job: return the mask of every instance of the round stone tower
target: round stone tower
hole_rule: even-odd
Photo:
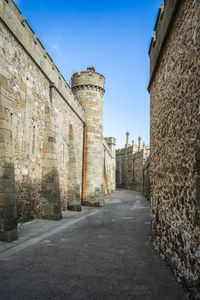
[[[86,126],[85,130],[84,155],[83,190],[83,204],[93,206],[103,206],[104,188],[103,184],[104,180],[104,162],[103,139],[103,106],[104,84],[104,76],[96,72],[94,68],[87,68],[87,70],[80,73],[73,74],[71,82],[72,84],[72,90],[75,96],[83,106],[85,110],[85,120]]]

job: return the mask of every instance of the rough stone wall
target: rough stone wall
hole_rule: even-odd
[[[119,149],[117,150],[116,151],[116,187],[119,188],[123,188],[124,184],[124,163],[125,153],[124,149]]]
[[[149,173],[150,161],[150,156],[149,156],[146,161],[144,165],[143,166],[143,193],[146,199],[149,200],[150,200],[150,177]]]
[[[13,160],[12,161],[13,153],[13,144],[11,122],[11,112],[9,104],[11,98],[7,91],[7,82],[4,77],[0,76],[0,240],[9,241],[15,240],[18,236],[17,231],[17,215],[16,204],[15,181],[15,174]]]
[[[57,92],[54,94],[52,106],[54,114],[53,121],[54,126],[53,131],[55,132],[56,140],[57,165],[59,176],[61,199],[62,207],[64,210],[73,206],[80,206],[81,202],[82,169],[83,149],[83,123],[78,117],[60,97],[60,96]]]
[[[81,204],[82,163],[84,110],[74,97],[70,89],[55,66],[39,43],[39,39],[35,44],[33,32],[22,23],[16,7],[11,1],[0,0],[0,94],[2,115],[0,119],[2,134],[7,135],[2,139],[6,141],[5,145],[1,144],[2,151],[11,153],[6,161],[10,176],[9,181],[8,193],[6,196],[4,186],[0,187],[1,192],[7,199],[5,206],[1,197],[0,208],[9,212],[12,224],[16,223],[15,193],[17,202],[18,221],[26,221],[36,217],[59,219],[61,215],[61,202],[64,210],[68,205]],[[55,86],[52,90],[52,103],[50,99],[50,90],[49,86],[51,81],[48,76],[55,80]],[[34,50],[41,65],[35,60],[33,47],[38,48]],[[0,217],[0,222],[8,223],[5,218]],[[6,166],[1,165],[1,173]],[[10,227],[4,224],[8,232]],[[10,17],[12,17],[12,23],[9,23]],[[1,232],[4,225],[0,225]],[[51,72],[47,73],[49,67]]]
[[[133,147],[131,146],[126,148],[125,149],[124,166],[124,173],[123,188],[128,189],[132,189],[133,187],[133,158],[132,160],[133,154]]]
[[[105,194],[111,194],[116,188],[116,163],[115,148],[116,140],[113,138],[106,138],[104,141],[103,146],[104,144],[104,184]],[[109,143],[110,139],[112,142],[112,144]]]
[[[143,149],[142,151],[135,153],[132,158],[132,165],[133,163],[132,172],[132,189],[139,192],[143,192],[143,162],[144,158],[143,153]]]
[[[133,188],[133,155],[134,151],[133,146],[130,146],[125,148],[116,150],[116,185],[118,188],[131,189]]]
[[[178,278],[188,289],[192,299],[200,299],[200,184],[200,170],[199,166],[200,156],[200,135],[199,88],[200,84],[199,75],[200,37],[200,4],[198,0],[190,1],[183,0],[181,2],[160,58],[158,67],[149,87],[151,98],[151,157],[150,168],[152,223],[152,233],[155,243],[170,264]]]

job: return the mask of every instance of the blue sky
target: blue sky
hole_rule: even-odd
[[[147,89],[149,78],[149,62],[148,51],[158,10],[161,0],[86,0],[60,0],[56,1],[50,0],[17,0],[16,2],[25,17],[68,82],[73,72],[84,70],[89,66],[94,66],[96,70],[105,76],[106,81],[105,88],[106,92],[104,96],[104,137],[113,136],[117,138],[117,148],[124,147],[126,130],[130,131],[130,139],[136,140],[140,134],[145,142],[149,144],[150,101]]]

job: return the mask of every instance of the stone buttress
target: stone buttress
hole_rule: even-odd
[[[42,158],[42,169],[41,192],[41,207],[42,217],[46,219],[59,220],[62,218],[61,207],[60,193],[59,176],[57,165],[58,165],[55,145],[56,143],[56,138],[54,133],[52,129],[52,123],[53,123],[52,119],[50,103],[46,103],[45,110],[45,123],[44,140]]]
[[[17,217],[16,202],[15,179],[13,157],[12,133],[11,122],[12,116],[11,109],[13,100],[9,92],[7,80],[3,75],[0,78],[0,240],[6,241],[10,242],[18,238],[17,229]]]

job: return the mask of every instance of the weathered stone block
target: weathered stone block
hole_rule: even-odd
[[[51,204],[47,203],[49,204],[43,204],[41,205],[42,211],[42,216],[44,219],[55,220],[60,220],[62,218],[61,209],[57,204]]]
[[[8,192],[0,192],[0,206],[15,205],[16,203],[16,195],[14,190],[13,192],[9,190]]]
[[[18,236],[17,229],[13,229],[13,230],[0,232],[0,240],[3,241],[7,242],[11,242],[18,239]]]
[[[0,179],[14,179],[15,174],[14,173],[14,168],[12,167],[0,167]]]
[[[1,177],[0,182],[0,192],[11,193],[9,192],[14,193],[15,191],[15,183],[13,179],[2,179]]]
[[[92,207],[104,207],[104,201],[102,200],[95,202],[94,201],[96,200],[91,200],[93,201],[86,201],[82,202],[82,205]]]
[[[3,221],[3,230],[6,231],[12,231],[13,229],[17,229],[17,217],[6,217],[8,218],[4,218]]]
[[[0,75],[0,87],[1,85],[4,89],[8,89],[8,79],[4,76],[1,74]]]
[[[8,109],[4,108],[6,107],[0,106],[0,118],[1,120],[5,120],[8,121],[9,119],[9,113]]]
[[[47,202],[52,203],[57,203],[55,202],[59,201],[60,197],[59,196],[59,190],[56,190],[52,188],[51,187],[48,191],[47,189],[41,190],[40,196],[41,194],[41,201],[45,203]]]
[[[6,143],[10,145],[12,144],[12,132],[9,130],[4,128],[0,128],[0,143]]]
[[[0,157],[3,158],[7,158],[5,157],[10,158],[12,157],[12,149],[11,144],[5,143],[0,143]]]
[[[79,204],[69,204],[71,205],[67,205],[67,209],[71,211],[82,211],[82,206]]]

